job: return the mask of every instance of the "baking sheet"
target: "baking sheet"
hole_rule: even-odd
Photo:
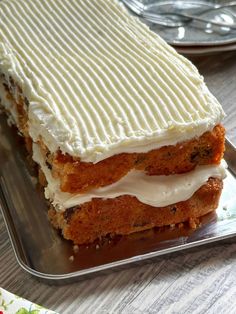
[[[227,141],[226,161],[229,165],[228,176],[224,183],[224,188],[219,207],[216,213],[209,214],[203,219],[201,228],[193,230],[185,226],[181,229],[171,228],[155,229],[125,237],[117,237],[100,245],[96,243],[92,245],[80,247],[78,252],[74,251],[72,243],[63,239],[57,231],[53,229],[47,218],[47,209],[48,205],[38,184],[26,153],[22,139],[17,134],[16,129],[8,127],[5,115],[0,115],[0,205],[16,257],[21,267],[31,274],[49,283],[60,284],[80,279],[86,276],[92,276],[96,273],[104,272],[139,262],[144,262],[151,258],[173,252],[236,236],[236,182],[235,178],[236,168],[236,156],[235,147]]]

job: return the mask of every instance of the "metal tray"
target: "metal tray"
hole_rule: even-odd
[[[236,168],[236,155],[235,148],[227,141],[227,149],[225,157],[229,167],[228,176],[224,184],[224,188],[219,207],[216,213],[205,216],[202,222],[202,226],[195,230],[191,230],[186,226],[180,229],[172,228],[155,229],[125,237],[118,237],[99,246],[95,244],[89,246],[80,247],[78,253],[74,252],[72,243],[63,239],[52,227],[47,218],[47,203],[44,198],[42,191],[39,187],[30,166],[22,141],[14,129],[7,125],[5,116],[0,115],[0,197],[0,205],[18,263],[25,270],[36,277],[49,283],[59,284],[72,281],[97,273],[120,268],[131,264],[146,261],[151,258],[208,243],[236,236],[236,182],[235,178]],[[75,256],[72,262],[71,256]]]

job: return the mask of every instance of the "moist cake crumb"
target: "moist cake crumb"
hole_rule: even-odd
[[[198,218],[192,218],[192,216],[189,220],[189,225],[191,229],[196,229],[200,224],[200,222]]]
[[[69,258],[69,261],[72,262],[74,261],[74,256],[72,254]]]
[[[79,246],[78,245],[74,245],[73,248],[74,253],[78,253],[79,249]]]

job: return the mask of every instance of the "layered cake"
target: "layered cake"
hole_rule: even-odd
[[[129,15],[124,6],[116,0],[4,0],[0,2],[0,89],[1,105],[9,117],[10,122],[16,125],[24,139],[29,152],[38,166],[40,181],[44,186],[49,209],[49,217],[53,225],[61,231],[63,236],[77,244],[90,243],[97,239],[112,235],[123,235],[147,229],[181,223],[187,221],[193,222],[198,218],[216,209],[222,189],[222,181],[225,176],[225,166],[222,160],[224,149],[224,129],[221,123],[224,113],[219,103],[209,91],[194,65],[178,53],[156,34],[152,32],[136,18]]]

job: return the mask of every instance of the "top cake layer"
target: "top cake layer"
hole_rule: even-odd
[[[62,152],[78,157],[83,161],[95,163],[115,154],[123,152],[145,152],[152,149],[186,140],[202,134],[220,122],[224,115],[221,106],[209,91],[195,67],[144,25],[135,18],[130,16],[122,5],[114,0],[5,0],[0,2],[0,70],[8,80],[12,79],[18,84],[27,100],[29,119],[29,132],[35,142],[41,137],[50,151],[55,153],[59,148]]]

